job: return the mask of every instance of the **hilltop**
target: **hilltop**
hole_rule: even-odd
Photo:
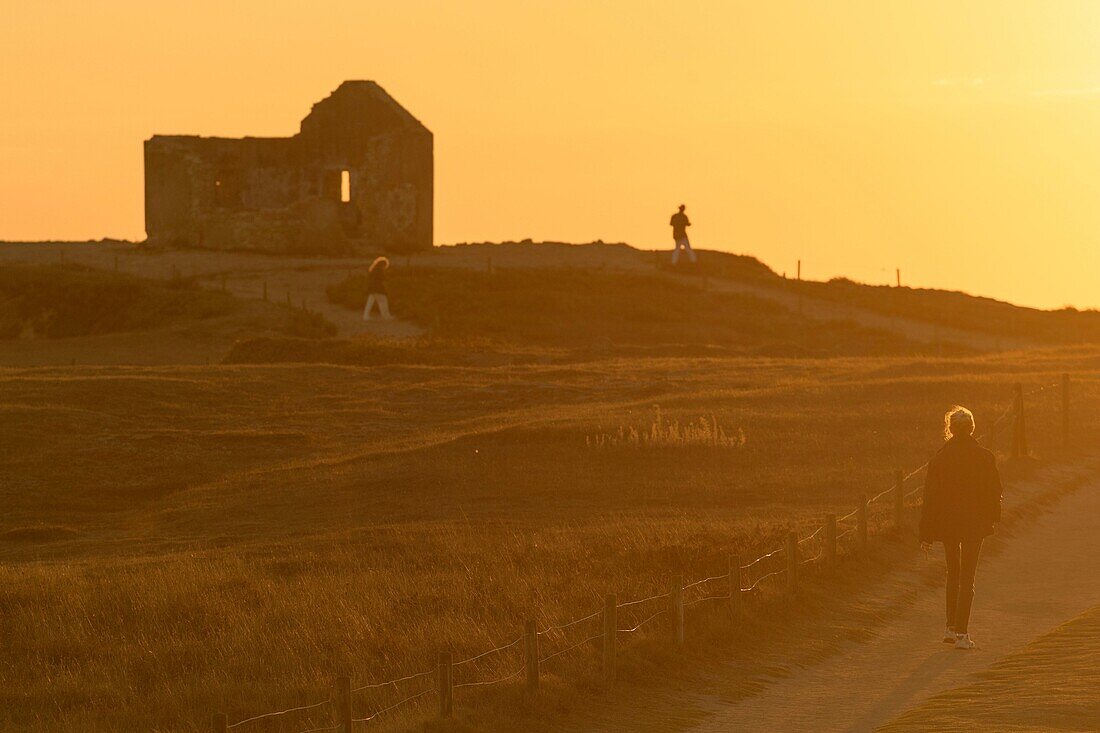
[[[267,315],[252,319],[208,318],[151,323],[146,300],[123,299],[106,310],[111,329],[40,334],[22,317],[0,342],[0,364],[44,364],[83,361],[87,350],[95,363],[180,363],[274,361],[357,363],[461,361],[476,353],[491,360],[564,360],[610,354],[828,357],[951,353],[973,353],[1100,341],[1100,314],[1094,311],[1043,311],[955,292],[864,285],[845,280],[821,282],[787,280],[751,256],[703,250],[698,264],[671,267],[668,252],[643,251],[622,243],[571,244],[555,242],[462,243],[393,259],[391,286],[397,322],[366,324],[360,319],[368,258],[283,257],[244,252],[157,248],[107,239],[96,243],[0,243],[0,279],[10,291],[36,267],[80,264],[84,283],[96,277],[130,277],[128,288],[140,282],[151,293],[190,287],[196,299],[218,290],[228,313],[264,311]],[[65,296],[71,309],[75,295],[66,288],[36,290],[38,298]],[[320,336],[335,337],[336,341],[314,342]]]

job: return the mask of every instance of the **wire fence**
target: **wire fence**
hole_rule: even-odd
[[[674,576],[670,591],[620,603],[615,596],[608,596],[604,608],[582,617],[537,630],[533,621],[528,621],[522,637],[453,663],[448,652],[441,653],[437,667],[388,680],[352,687],[347,676],[337,679],[337,695],[317,702],[252,716],[230,723],[223,712],[214,716],[214,733],[247,728],[256,722],[318,711],[328,706],[336,720],[330,725],[305,729],[298,733],[316,733],[330,730],[351,733],[352,724],[364,724],[435,694],[438,700],[440,717],[451,717],[454,690],[499,685],[526,676],[528,688],[537,690],[541,666],[600,642],[604,678],[613,681],[618,634],[632,635],[664,616],[672,621],[673,639],[682,644],[684,636],[684,609],[709,601],[727,601],[734,615],[740,618],[744,597],[757,593],[766,581],[786,576],[788,590],[796,588],[801,567],[821,562],[835,566],[841,540],[855,534],[861,550],[867,547],[869,515],[883,498],[893,493],[896,528],[904,528],[905,513],[916,505],[909,502],[925,488],[923,482],[906,492],[905,485],[928,467],[928,461],[907,473],[899,470],[892,485],[869,498],[861,497],[858,507],[839,518],[829,514],[826,521],[801,538],[789,531],[786,545],[761,554],[743,565],[738,558],[731,559],[729,571],[685,583],[681,576]],[[1063,392],[1063,412],[1068,412],[1068,375],[1063,375],[1062,380],[1024,392],[1017,383],[1013,400],[977,439],[992,439],[1008,428],[1013,428],[1012,456],[1027,455],[1023,399],[1060,387]],[[507,674],[455,683],[455,670],[476,664],[492,655],[503,655],[522,649],[522,666]],[[400,691],[403,685],[422,679],[431,681],[432,687],[404,693],[404,697],[357,719],[351,715],[354,694],[369,691]],[[666,601],[668,605],[620,628],[617,618],[618,612],[634,613],[644,604]],[[571,642],[567,638],[584,623],[602,620],[602,631]],[[546,654],[539,647],[550,645],[555,635],[567,645]],[[1068,441],[1069,415],[1063,415],[1063,441]],[[707,589],[720,582],[725,584],[724,592]],[[704,594],[685,602],[684,596],[697,592]],[[854,519],[855,526],[844,525]]]

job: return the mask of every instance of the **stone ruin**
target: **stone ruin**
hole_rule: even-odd
[[[334,93],[316,104],[301,123],[299,134],[288,138],[226,138],[185,135],[156,135],[144,142],[146,231],[150,243],[188,247],[280,253],[348,254],[387,251],[404,252],[431,249],[433,236],[433,134],[373,81],[345,81]]]

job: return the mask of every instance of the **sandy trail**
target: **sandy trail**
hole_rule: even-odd
[[[1100,478],[1094,478],[1063,498],[1037,521],[1006,541],[999,551],[982,559],[970,631],[981,648],[973,652],[960,652],[938,641],[943,626],[941,590],[923,587],[912,604],[883,626],[874,628],[866,641],[847,643],[839,653],[814,666],[793,670],[790,676],[771,685],[760,694],[733,704],[701,696],[689,702],[707,711],[704,719],[689,729],[697,732],[743,730],[822,731],[869,732],[935,693],[964,684],[968,676],[989,667],[997,659],[1019,649],[1044,632],[1100,603],[1100,540],[1095,523],[1100,514]],[[942,563],[942,548],[938,547],[933,560]]]

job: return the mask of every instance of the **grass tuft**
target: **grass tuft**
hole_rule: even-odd
[[[682,423],[676,419],[665,419],[662,415],[661,408],[656,405],[654,418],[647,429],[639,429],[633,425],[625,426],[621,425],[616,433],[599,433],[586,436],[586,446],[595,448],[616,447],[645,448],[681,448],[686,447],[741,448],[745,445],[746,437],[743,428],[739,427],[728,433],[713,414]]]

